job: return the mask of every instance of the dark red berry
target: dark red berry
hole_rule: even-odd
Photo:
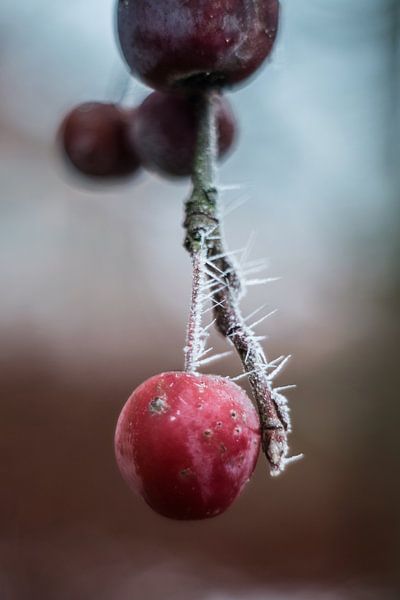
[[[130,136],[133,144],[144,166],[165,175],[180,176],[190,175],[194,158],[198,131],[198,114],[196,101],[195,97],[176,96],[159,92],[153,92],[144,101],[137,110],[131,125]],[[233,145],[236,131],[236,123],[229,103],[226,99],[216,95],[214,101],[216,115],[219,159],[223,157]]]
[[[81,104],[69,113],[61,126],[59,135],[61,144],[66,156],[75,168],[86,175],[101,177],[110,177],[127,175],[133,173],[139,168],[140,162],[132,144],[128,140],[128,126],[133,118],[132,112],[115,105],[95,102]]]
[[[152,87],[162,90],[215,87],[237,84],[253,74],[270,53],[277,33],[279,8],[279,0],[118,0],[118,32],[121,50],[132,72]]]
[[[200,519],[214,516],[226,510],[240,493],[254,470],[260,447],[259,418],[244,390],[226,378],[209,375],[199,375],[181,372],[171,372],[157,375],[147,380],[134,391],[121,412],[115,433],[115,449],[117,462],[122,475],[130,487],[142,496],[153,509],[165,516],[177,519]]]

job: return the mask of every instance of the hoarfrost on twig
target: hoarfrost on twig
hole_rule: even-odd
[[[285,367],[290,357],[281,356],[269,362],[260,342],[266,336],[257,336],[253,329],[273,313],[269,313],[250,326],[246,324],[258,310],[244,320],[239,304],[247,286],[269,283],[280,278],[273,277],[244,280],[249,275],[259,273],[265,266],[259,262],[248,262],[248,257],[254,244],[254,233],[241,252],[227,252],[221,225],[218,192],[215,181],[216,147],[216,128],[212,94],[205,94],[199,100],[199,136],[193,171],[193,192],[186,205],[186,236],[185,245],[193,259],[194,289],[198,278],[194,258],[200,254],[203,259],[200,263],[202,272],[197,298],[201,310],[192,310],[191,314],[196,315],[196,336],[190,335],[192,329],[188,327],[188,339],[197,339],[191,344],[197,348],[192,363],[197,367],[201,353],[205,350],[197,340],[204,342],[201,325],[201,315],[213,310],[216,328],[235,348],[241,360],[244,372],[232,380],[248,379],[259,411],[263,448],[273,476],[283,471],[286,465],[299,457],[288,457],[287,436],[290,430],[290,421],[287,400],[278,388],[273,390],[272,381]],[[204,309],[204,299],[211,299],[211,308]],[[200,362],[210,361],[211,356]],[[201,252],[205,246],[206,256]]]

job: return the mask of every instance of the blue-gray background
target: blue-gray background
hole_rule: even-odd
[[[166,182],[149,174],[114,186],[92,186],[66,173],[54,143],[55,131],[67,109],[85,100],[118,100],[128,78],[113,37],[113,0],[2,1],[0,9],[0,386],[0,466],[1,474],[0,579],[1,598],[122,600],[145,596],[153,598],[392,598],[399,559],[398,510],[399,495],[398,318],[398,278],[400,163],[400,2],[393,0],[283,0],[281,33],[271,62],[250,85],[230,95],[240,123],[239,145],[220,170],[221,184],[239,186],[223,193],[226,207],[246,200],[226,218],[226,233],[231,248],[244,246],[252,233],[252,258],[268,257],[269,274],[283,279],[265,288],[251,288],[244,304],[248,312],[263,302],[280,313],[261,327],[270,357],[292,352],[294,360],[280,381],[300,386],[291,396],[294,425],[292,452],[304,451],[307,457],[278,480],[266,478],[263,459],[243,498],[224,516],[206,523],[181,525],[159,519],[125,489],[112,460],[112,432],[119,410],[132,388],[154,372],[181,368],[190,281],[189,260],[181,246],[183,200],[189,192],[189,183]],[[148,92],[133,81],[123,101],[134,105]],[[213,367],[213,371],[237,375],[239,365],[233,358]]]

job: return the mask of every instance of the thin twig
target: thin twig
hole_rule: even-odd
[[[207,276],[213,281],[221,281],[225,284],[213,291],[214,314],[217,330],[233,344],[241,360],[245,374],[247,374],[258,409],[260,419],[263,449],[270,465],[271,474],[276,475],[282,471],[289,460],[287,456],[288,450],[287,437],[290,427],[285,398],[279,394],[279,403],[275,399],[271,381],[268,376],[268,364],[263,350],[252,330],[246,323],[239,306],[240,299],[244,292],[244,287],[240,279],[232,254],[226,251],[221,226],[215,173],[216,153],[216,131],[212,92],[198,98],[199,132],[195,162],[193,168],[193,192],[186,204],[186,217],[184,225],[186,229],[185,247],[194,258],[206,249],[207,255]]]
[[[191,304],[186,337],[186,345],[184,349],[185,363],[185,371],[190,372],[195,372],[198,361],[203,352],[202,327],[201,322],[202,318],[204,297],[203,288],[205,284],[206,278],[205,264],[206,260],[206,252],[205,247],[192,254],[192,291]]]

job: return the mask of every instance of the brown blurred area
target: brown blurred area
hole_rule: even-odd
[[[130,496],[114,465],[112,442],[114,425],[124,399],[149,371],[143,370],[110,382],[107,372],[93,375],[65,377],[51,369],[46,359],[22,352],[7,363],[2,361],[1,377],[2,421],[1,432],[2,482],[1,508],[2,526],[1,551],[3,598],[103,598],[160,597],[193,598],[212,597],[217,589],[222,597],[256,597],[269,597],[269,589],[289,588],[291,597],[305,588],[307,597],[325,597],[321,590],[340,590],[331,597],[390,598],[387,589],[394,585],[398,562],[398,471],[396,429],[397,401],[383,396],[379,374],[384,371],[387,390],[395,383],[384,364],[377,363],[376,356],[385,354],[389,340],[374,338],[373,350],[354,347],[304,371],[291,368],[291,376],[301,383],[302,390],[296,393],[294,414],[296,430],[292,441],[296,448],[304,450],[307,457],[278,480],[269,480],[262,457],[255,476],[242,498],[227,514],[210,522],[186,523],[169,522],[151,512],[140,500]],[[365,376],[369,368],[377,374],[375,382]],[[160,361],[152,366],[156,372],[164,367]]]
[[[111,32],[105,40],[99,34],[110,29],[110,2],[99,2],[99,23],[81,24],[86,9],[76,3],[60,3],[56,13],[45,0],[39,2],[48,17],[33,19],[36,5],[20,7],[6,1],[0,24],[3,39],[0,80],[0,461],[0,600],[119,600],[172,598],[182,600],[396,599],[399,591],[400,415],[398,387],[399,285],[398,259],[400,223],[398,3],[355,0],[344,19],[345,2],[310,1],[308,9],[287,1],[284,25],[271,74],[263,73],[252,85],[232,97],[242,124],[240,146],[222,170],[222,182],[243,184],[240,191],[226,192],[224,203],[248,195],[250,199],[226,219],[227,237],[232,248],[244,246],[252,230],[256,234],[251,257],[269,256],[269,274],[284,278],[266,288],[251,288],[243,306],[249,312],[264,302],[280,312],[262,328],[270,358],[291,352],[293,359],[279,382],[299,385],[290,395],[294,429],[290,439],[293,453],[304,452],[305,458],[276,479],[269,478],[263,456],[245,493],[227,513],[213,520],[196,523],[176,523],[157,516],[129,492],[118,474],[113,455],[113,434],[117,416],[132,389],[153,373],[180,368],[190,290],[189,260],[181,246],[182,201],[189,191],[186,183],[165,182],[147,175],[114,186],[91,186],[65,172],[53,142],[57,124],[70,104],[104,94],[104,81],[118,61]],[[213,372],[236,376],[239,364],[234,357],[213,367]],[[20,20],[33,23],[31,45],[17,43],[25,38]],[[61,47],[60,34],[75,41],[73,48]],[[79,65],[79,54],[85,48],[89,65]],[[212,346],[224,351],[224,343],[215,336]],[[344,36],[339,45],[333,33]]]

